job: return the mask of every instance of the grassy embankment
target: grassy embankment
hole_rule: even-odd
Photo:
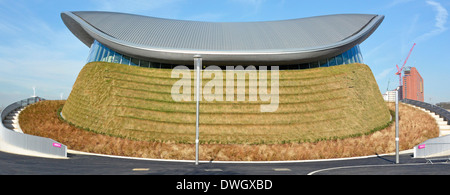
[[[67,145],[69,149],[106,154],[150,158],[173,159],[195,159],[195,148],[193,144],[186,144],[162,142],[138,141],[99,134],[81,129],[67,123],[58,117],[58,112],[66,101],[44,101],[27,107],[20,115],[20,125],[25,133],[51,138]],[[349,157],[387,153],[395,151],[395,125],[393,124],[386,128],[370,134],[351,138],[304,143],[276,144],[261,144],[257,145],[241,144],[200,144],[200,160],[246,160],[251,161],[274,160],[295,160]],[[425,140],[439,136],[439,130],[434,119],[426,113],[408,106],[400,104],[400,150],[409,149]],[[390,109],[394,110],[394,104],[389,104]]]
[[[260,113],[260,105],[270,103],[265,101],[249,102],[247,97],[245,102],[201,102],[201,136],[200,160],[292,160],[345,157],[389,152],[393,151],[394,142],[386,141],[391,139],[392,127],[379,131],[389,122],[389,111],[382,99],[370,68],[361,64],[353,64],[332,67],[303,70],[280,71],[279,81],[280,101],[278,110],[273,113]],[[80,73],[68,101],[50,101],[37,104],[26,109],[21,115],[21,127],[25,132],[51,138],[68,145],[70,149],[108,154],[154,158],[177,159],[193,159],[195,151],[193,145],[195,133],[195,102],[173,102],[170,92],[174,83],[179,80],[170,78],[171,70],[141,68],[99,62],[86,65]],[[433,125],[422,127],[430,121],[420,121],[427,118],[410,109],[412,114],[401,112],[402,120],[409,120],[411,127],[400,125],[407,130],[409,138],[402,138],[402,143],[415,144],[434,135],[436,129]],[[65,117],[73,126],[57,118],[56,111],[64,106],[62,110]],[[401,147],[410,148],[409,144]],[[245,78],[246,86],[249,78]],[[204,79],[204,84],[210,80]]]
[[[369,67],[361,64],[351,64],[332,67],[301,70],[280,71],[279,80],[279,106],[277,111],[272,113],[260,113],[260,105],[271,103],[260,99],[255,102],[248,101],[248,89],[246,88],[246,101],[201,102],[200,113],[201,144],[274,144],[316,142],[322,140],[332,140],[363,135],[386,126],[390,118],[388,108],[384,103],[373,75]],[[67,121],[77,126],[96,133],[134,140],[156,142],[193,144],[195,135],[195,101],[175,102],[171,95],[171,88],[179,79],[171,78],[171,70],[131,67],[118,64],[95,62],[86,65],[80,73],[62,112]],[[209,82],[208,78],[203,80],[203,85]],[[246,86],[248,86],[249,78],[245,78]],[[192,73],[192,87],[195,80]],[[223,73],[225,86],[226,74]],[[226,95],[224,86],[224,100]]]

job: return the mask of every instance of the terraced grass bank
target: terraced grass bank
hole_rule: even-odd
[[[325,68],[279,71],[279,105],[276,112],[260,112],[260,105],[271,103],[263,100],[249,101],[247,88],[247,96],[245,101],[202,101],[200,105],[200,135],[202,143],[233,144],[272,144],[314,142],[319,140],[336,139],[362,135],[386,126],[390,119],[389,111],[383,100],[371,70],[366,64],[351,64]],[[195,101],[173,101],[171,94],[172,87],[180,78],[171,78],[172,70],[143,68],[103,62],[94,62],[86,65],[80,73],[69,97],[62,110],[65,120],[75,125],[97,133],[134,140],[193,144],[195,135],[195,116],[196,106]],[[203,78],[203,86],[211,80]],[[246,77],[245,82],[248,88],[250,78]],[[223,73],[225,88],[227,74]],[[192,72],[192,86],[194,86],[194,73]],[[270,89],[270,72],[268,84]],[[239,83],[239,78],[234,79]]]

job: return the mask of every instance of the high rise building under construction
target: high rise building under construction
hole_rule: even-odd
[[[420,101],[424,101],[424,83],[423,79],[415,67],[405,67],[404,72],[403,80],[402,93],[404,99],[408,99]]]

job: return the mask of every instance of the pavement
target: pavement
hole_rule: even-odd
[[[0,175],[450,175],[450,164],[444,161],[440,162],[427,163],[426,159],[413,159],[411,153],[400,154],[400,164],[395,164],[395,155],[376,155],[369,157],[352,158],[348,159],[287,162],[255,163],[248,163],[240,162],[236,163],[216,162],[202,162],[197,166],[191,161],[164,161],[144,159],[133,159],[69,153],[67,159],[54,159],[24,156],[0,152]]]
[[[440,132],[439,136],[443,136],[450,135],[450,126],[447,121],[443,120],[445,119],[435,113],[430,111],[423,108],[412,105],[406,104],[408,105],[421,110],[427,113],[435,119],[440,131]]]
[[[23,133],[23,132],[20,127],[19,122],[19,116],[20,112],[25,108],[23,107],[22,107],[15,110],[14,110],[7,115],[3,121],[4,126],[7,128],[17,132]]]
[[[416,187],[426,187],[427,191],[440,190],[448,184],[446,179],[423,177],[425,175],[450,175],[450,164],[445,161],[440,162],[426,163],[426,159],[413,159],[411,153],[400,154],[400,164],[395,164],[395,155],[376,155],[368,157],[333,160],[319,160],[295,162],[249,163],[233,163],[201,162],[197,166],[193,161],[183,162],[163,161],[143,159],[133,159],[69,153],[67,159],[55,159],[24,156],[0,152],[0,175],[89,175],[140,175],[146,177],[74,177],[74,179],[66,179],[59,177],[30,177],[17,179],[13,177],[2,181],[3,186],[17,186],[18,182],[30,189],[43,189],[43,187],[50,189],[57,187],[65,190],[56,193],[68,191],[75,192],[79,191],[85,193],[89,185],[89,192],[108,190],[117,193],[118,189],[128,192],[136,190],[141,193],[145,191],[163,191],[167,193],[202,192],[264,192],[287,192],[302,191],[309,189],[322,192],[351,191],[358,189],[379,191],[395,190],[415,192]],[[369,179],[358,177],[350,177],[338,178],[334,175],[415,175],[415,177],[376,177]],[[314,176],[315,175],[332,175],[332,177]],[[389,186],[400,186],[400,188],[385,188]]]

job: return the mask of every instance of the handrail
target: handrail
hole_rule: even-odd
[[[0,137],[0,151],[2,151],[17,154],[35,156],[51,158],[67,158],[67,147],[60,143],[48,138],[41,137],[25,134],[13,131],[9,129],[4,126],[3,121],[9,113],[17,109],[17,108],[24,107],[37,102],[45,100],[44,98],[38,97],[33,97],[15,102],[11,104],[2,110],[1,114]]]
[[[428,157],[447,155],[450,150],[450,135],[438,137],[427,140],[414,147],[414,158],[430,158]],[[417,100],[404,99],[402,102],[420,107],[435,113],[444,119],[450,126],[450,113],[449,111],[438,106],[434,105],[425,102],[415,101]]]
[[[32,104],[39,101],[43,101],[46,99],[39,97],[33,97],[26,99],[15,102],[11,104],[5,108],[1,111],[1,118],[2,122],[1,125],[6,128],[3,123],[3,121],[8,115],[10,113],[18,108],[27,106],[28,105]]]
[[[405,103],[414,105],[428,110],[435,113],[441,117],[446,121],[447,121],[447,124],[450,125],[450,112],[447,110],[435,105],[424,102],[408,99],[407,99],[400,100]]]

